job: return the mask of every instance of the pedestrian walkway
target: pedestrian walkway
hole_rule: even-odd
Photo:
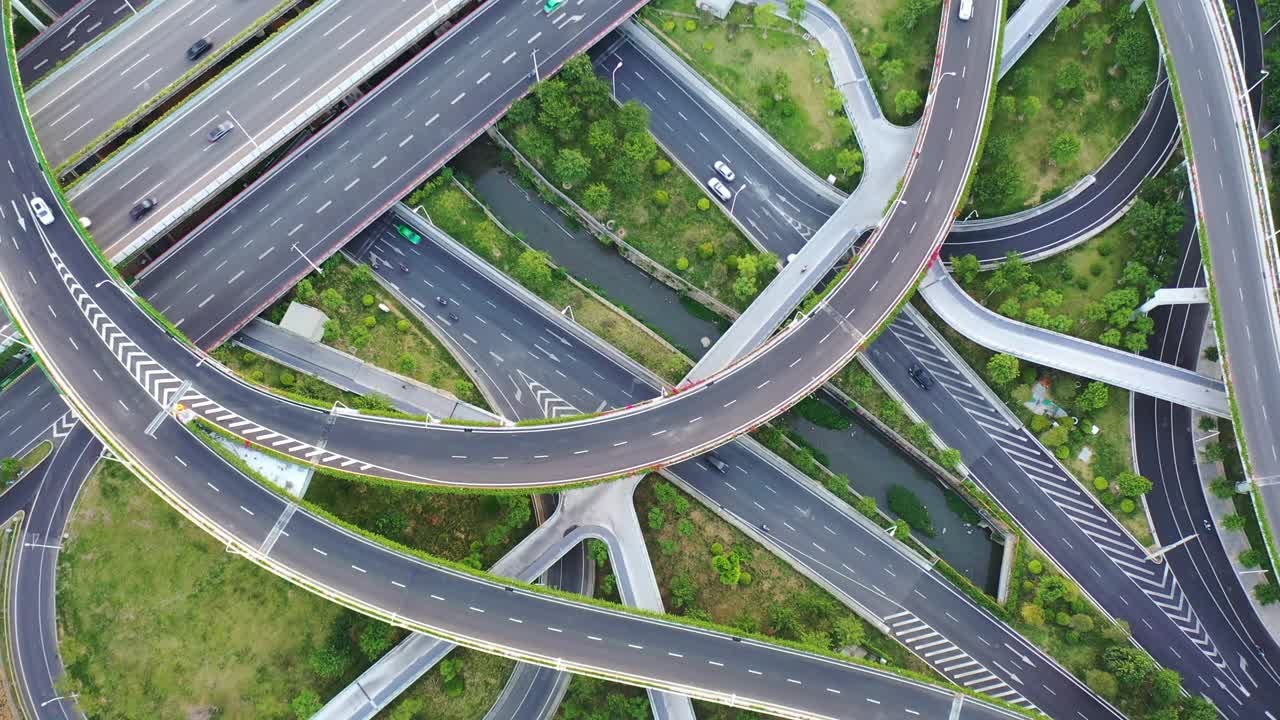
[[[439,419],[449,418],[477,421],[502,422],[503,418],[462,401],[443,391],[374,366],[346,353],[322,344],[310,342],[305,338],[258,317],[234,336],[233,342],[245,348],[264,355],[299,372],[316,377],[340,388],[359,395],[379,394],[388,397],[397,409],[410,414],[427,415]]]
[[[965,292],[940,263],[933,263],[920,287],[920,294],[947,325],[985,348],[1015,356],[1042,366],[1051,367],[1196,409],[1220,417],[1231,418],[1231,410],[1223,383],[1191,371],[1121,350],[1018,322],[988,310]]]

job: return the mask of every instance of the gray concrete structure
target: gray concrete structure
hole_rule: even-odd
[[[378,394],[388,397],[397,408],[404,412],[438,418],[451,418],[475,421],[504,422],[503,418],[459,399],[444,391],[372,365],[346,353],[325,345],[310,341],[260,318],[247,325],[232,339],[236,344],[264,355],[299,372],[314,376],[340,388],[361,395]]]
[[[1166,399],[1220,417],[1231,417],[1224,386],[1221,382],[1187,370],[1115,348],[1061,334],[1013,320],[988,310],[970,296],[954,281],[941,263],[934,263],[920,288],[920,294],[948,325],[983,347],[1015,356],[1043,366],[1052,367],[1162,399]]]

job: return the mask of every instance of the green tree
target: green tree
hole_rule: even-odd
[[[308,304],[314,303],[317,293],[310,278],[303,278],[295,287],[295,299],[300,302]]]
[[[1236,513],[1232,513],[1222,517],[1222,528],[1233,531],[1243,531],[1246,526],[1245,518],[1241,515]]]
[[[1164,708],[1174,705],[1180,698],[1183,690],[1180,676],[1175,670],[1161,669],[1156,671],[1150,680],[1150,699],[1157,708]]]
[[[1079,154],[1081,149],[1081,142],[1077,136],[1064,132],[1057,135],[1051,143],[1050,148],[1050,158],[1058,167],[1065,167],[1071,164]]]
[[[1017,115],[1018,108],[1018,102],[1016,96],[1010,95],[1000,95],[996,101],[997,110],[1010,119]]]
[[[1013,297],[1009,297],[997,308],[997,312],[1008,317],[1016,319],[1021,315],[1021,307],[1019,301]]]
[[[1251,548],[1241,552],[1238,557],[1240,564],[1247,568],[1261,568],[1266,558],[1265,554],[1255,549]]]
[[[697,586],[686,574],[678,574],[672,581],[669,590],[672,606],[677,609],[687,608],[696,606],[697,594]]]
[[[1211,493],[1216,497],[1223,499],[1232,499],[1236,494],[1236,484],[1232,481],[1222,476],[1218,476],[1211,481],[1210,486]]]
[[[335,313],[343,311],[346,307],[346,301],[338,291],[334,288],[326,288],[320,295],[320,304],[323,309],[330,312]]]
[[[1077,399],[1077,406],[1085,412],[1099,410],[1106,406],[1109,401],[1109,389],[1107,385],[1098,381],[1091,381]]]
[[[921,108],[923,101],[918,91],[914,89],[902,89],[894,96],[894,106],[897,114],[901,117],[912,116]]]
[[[1020,364],[1018,358],[1004,353],[1000,353],[991,357],[987,364],[987,377],[995,384],[999,386],[1007,385],[1017,379],[1020,373]]]
[[[843,615],[834,622],[831,628],[831,635],[838,648],[842,648],[859,646],[864,642],[866,634],[865,626],[858,618],[847,615]]]
[[[787,14],[790,19],[797,22],[803,20],[806,10],[806,0],[787,0]]]
[[[527,249],[517,259],[513,273],[518,281],[535,292],[545,292],[551,287],[553,277],[546,255],[536,250]]]
[[[1135,473],[1128,471],[1122,471],[1115,478],[1115,482],[1120,494],[1126,497],[1135,498],[1144,495],[1152,489],[1152,482],[1148,479]]]
[[[620,106],[615,116],[615,123],[618,129],[624,136],[648,130],[650,123],[650,114],[647,108],[635,100],[630,100]]]
[[[306,720],[310,718],[322,709],[323,705],[318,694],[313,689],[306,689],[299,693],[290,703],[290,709],[297,720]]]
[[[22,466],[20,461],[16,458],[6,458],[0,461],[0,482],[7,485],[17,480],[22,471]]]
[[[732,553],[727,553],[714,556],[712,560],[712,567],[718,574],[720,583],[727,586],[734,586],[738,585],[742,573],[740,560],[736,554]]]
[[[652,135],[646,131],[627,133],[624,139],[622,149],[623,155],[638,167],[644,167],[657,156],[657,145]]]
[[[873,42],[868,48],[868,52],[871,58],[877,62],[884,58],[888,51],[888,45],[884,42]]]
[[[1086,71],[1080,63],[1075,61],[1068,61],[1059,67],[1055,80],[1055,89],[1058,94],[1069,97],[1076,96],[1083,88],[1086,77]]]
[[[736,279],[733,285],[733,291],[735,296],[741,300],[745,301],[754,298],[758,291],[757,281],[754,275],[747,275],[743,274]]]
[[[1045,614],[1043,608],[1039,605],[1032,603],[1026,603],[1021,608],[1019,613],[1023,621],[1030,625],[1038,627],[1045,625]]]
[[[1115,677],[1112,674],[1102,670],[1092,669],[1085,669],[1085,680],[1088,687],[1101,696],[1110,700],[1114,700],[1118,692],[1118,684]]]
[[[844,177],[849,177],[861,173],[863,169],[863,155],[861,151],[849,148],[843,148],[836,154],[836,166],[842,173]]]
[[[1053,309],[1058,307],[1064,302],[1064,296],[1062,292],[1058,290],[1050,288],[1045,290],[1040,294],[1039,299],[1042,306],[1048,309]]]
[[[584,206],[590,211],[594,213],[601,213],[608,209],[612,201],[612,194],[609,188],[603,183],[593,183],[585,189],[582,198]]]
[[[844,95],[838,90],[832,88],[827,91],[824,97],[824,103],[828,116],[833,116],[842,111],[844,107]],[[798,2],[802,2],[805,0],[793,0]]]
[[[973,254],[966,254],[958,257],[953,257],[951,261],[951,272],[962,285],[967,285],[973,282],[981,271],[981,264],[977,257]]]
[[[962,460],[961,451],[955,448],[946,448],[939,452],[937,461],[943,467],[951,471],[957,471]]]
[[[1258,601],[1263,605],[1268,605],[1280,602],[1280,586],[1273,582],[1259,583],[1254,588],[1254,594]]]
[[[465,682],[463,661],[456,658],[445,658],[438,665],[445,694],[449,697],[454,698],[461,697],[465,692],[466,687]]]
[[[776,12],[778,8],[776,4],[771,1],[766,3],[754,6],[752,14],[753,24],[761,30],[762,36],[767,38],[768,30],[776,26],[778,19]]]
[[[672,170],[672,164],[664,158],[658,157],[653,162],[653,174],[657,177],[661,177],[666,175]]]
[[[1138,690],[1143,689],[1156,670],[1156,664],[1145,651],[1131,646],[1112,646],[1103,651],[1103,665],[1108,672],[1112,673],[1123,687],[1128,690]]]
[[[1119,347],[1122,341],[1122,335],[1121,331],[1115,328],[1110,328],[1099,335],[1098,340],[1101,344],[1111,347]]]
[[[391,625],[375,620],[370,620],[360,633],[358,644],[360,651],[368,660],[373,661],[382,656],[392,646],[393,629]]]
[[[1226,448],[1217,441],[1211,441],[1206,443],[1202,447],[1202,452],[1205,460],[1209,462],[1222,462],[1226,457]]]
[[[409,697],[401,700],[390,713],[389,720],[415,720],[425,708],[425,701],[419,698],[413,697]]]
[[[881,76],[886,84],[903,75],[905,71],[905,62],[901,59],[893,59],[882,62],[879,67]]]
[[[581,126],[582,117],[580,108],[573,98],[565,81],[557,77],[543,81],[534,87],[534,95],[538,101],[538,123],[545,129],[563,139],[572,138]]]
[[[588,145],[599,159],[607,157],[617,144],[617,138],[614,123],[609,118],[601,118],[591,123],[588,129]]]
[[[1042,103],[1039,97],[1029,95],[1022,99],[1020,108],[1021,116],[1024,121],[1033,121],[1042,109]]]
[[[342,676],[350,665],[351,659],[346,653],[330,645],[317,649],[310,654],[307,661],[308,667],[312,673],[323,680],[332,681]]]
[[[564,188],[568,189],[587,178],[591,169],[591,161],[577,149],[567,147],[560,149],[553,165],[552,171]]]

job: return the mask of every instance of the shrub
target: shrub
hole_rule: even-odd
[[[371,294],[366,294],[361,297],[361,302],[363,306],[368,307],[372,306],[375,302],[375,297]]]
[[[1222,522],[1223,528],[1234,531],[1243,531],[1246,524],[1244,517],[1236,513],[1232,513],[1223,517]]]
[[[1213,495],[1221,499],[1230,499],[1236,494],[1235,483],[1224,477],[1220,476],[1211,481],[1210,485],[1210,489]]]
[[[410,353],[404,353],[398,358],[397,365],[400,373],[404,375],[411,375],[417,368],[417,361]]]
[[[961,451],[955,448],[946,448],[939,453],[937,460],[940,465],[951,471],[957,471],[962,460],[962,456]]]
[[[661,177],[666,175],[672,170],[672,164],[664,158],[656,158],[653,163],[653,172],[655,176]]]
[[[692,19],[689,19],[684,22],[684,30],[687,32],[693,32],[698,29],[698,25],[696,21]]]
[[[710,548],[712,554],[715,555],[723,554],[724,550],[723,545],[718,542],[713,542]]]
[[[1101,492],[1108,490],[1110,486],[1109,482],[1105,477],[1099,476],[1094,478],[1093,482],[1093,486],[1096,491]]]
[[[1045,621],[1045,615],[1042,607],[1035,604],[1029,603],[1022,606],[1020,613],[1022,620],[1028,624],[1039,627],[1044,625]]]
[[[279,376],[278,381],[279,385],[284,388],[290,388],[295,384],[296,380],[295,375],[289,371],[282,371]]]
[[[924,534],[932,537],[935,533],[930,513],[928,509],[912,491],[902,485],[892,485],[888,492],[888,505],[891,511],[907,522],[910,527]]]
[[[409,321],[406,319],[400,319],[396,324],[397,329],[403,332],[405,332],[409,330],[411,326]]]
[[[1266,557],[1263,553],[1255,549],[1250,548],[1241,552],[1238,557],[1240,564],[1247,568],[1261,568]]]
[[[660,207],[667,207],[670,203],[670,196],[668,192],[660,189],[655,191],[653,195],[654,203]]]
[[[1038,575],[1042,574],[1044,570],[1043,563],[1037,559],[1033,559],[1028,562],[1027,568],[1029,572],[1034,575]]]
[[[663,24],[663,30],[669,33],[674,32],[677,26],[675,20],[666,20]]]
[[[1213,432],[1217,427],[1217,423],[1216,419],[1210,416],[1202,416],[1199,421],[1198,424],[1199,429],[1204,432]]]
[[[1263,605],[1269,605],[1275,603],[1280,602],[1280,586],[1273,582],[1261,583],[1254,587],[1254,594],[1258,601]]]
[[[710,259],[714,256],[716,249],[715,243],[711,241],[707,241],[700,244],[697,251],[699,256],[704,259]],[[702,198],[699,202],[706,201],[709,203],[706,198]]]
[[[690,266],[690,262],[688,258],[683,256],[677,257],[676,264],[677,270],[682,272],[688,270]]]
[[[1123,514],[1132,514],[1136,509],[1136,504],[1131,498],[1124,498],[1120,503],[1120,509]]]
[[[709,54],[714,51],[714,44],[708,40],[703,43],[702,47],[703,51]]]
[[[365,317],[362,322],[366,328],[371,328],[375,326],[377,322],[376,317],[371,315]]]
[[[697,206],[699,210],[704,211],[709,210],[711,206],[710,199],[703,197],[698,199]],[[703,243],[706,245],[710,243]]]
[[[1205,359],[1211,362],[1217,362],[1219,358],[1219,351],[1217,346],[1209,346],[1204,349],[1203,355]]]

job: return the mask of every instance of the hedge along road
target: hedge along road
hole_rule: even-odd
[[[431,565],[363,539],[307,512],[235,471],[177,422],[161,422],[148,437],[146,427],[160,402],[177,398],[163,373],[146,374],[162,367],[112,319],[118,317],[141,336],[151,321],[140,313],[79,237],[65,210],[47,229],[22,205],[34,195],[54,196],[54,188],[38,162],[15,93],[5,93],[0,108],[0,139],[9,147],[32,147],[32,156],[10,158],[0,186],[18,211],[0,219],[9,241],[0,245],[0,293],[46,363],[47,374],[63,389],[85,423],[163,497],[201,527],[260,565],[330,599],[413,629],[440,635],[471,647],[576,671],[662,688],[793,717],[843,717],[851,711],[871,719],[898,717],[905,711],[934,718],[949,712],[967,718],[1015,717],[1013,713],[982,702],[959,704],[950,691],[864,667],[631,614],[571,602]],[[118,354],[118,362],[96,350],[105,343]]]
[[[491,488],[543,487],[610,477],[690,457],[725,441],[778,413],[841,367],[901,300],[950,228],[958,196],[969,174],[986,108],[998,29],[995,8],[988,17],[949,23],[926,127],[901,199],[844,284],[811,316],[738,365],[696,387],[638,407],[571,424],[520,428],[460,428],[378,418],[333,416],[253,390],[207,364],[181,372],[198,390],[189,403],[209,420],[264,447],[338,471],[358,472],[393,480]],[[214,278],[209,291],[179,293],[175,307],[163,310],[203,344],[211,344],[273,299],[308,268],[292,249],[281,249],[274,265],[242,259],[231,290]],[[310,194],[310,203],[357,205],[329,234],[299,246],[315,260],[336,248],[381,208],[323,188]],[[390,203],[452,152],[451,148],[410,164],[377,199]],[[446,71],[423,79],[444,85],[438,96],[458,98],[475,92],[475,80]],[[290,160],[299,167],[352,165],[335,161],[323,137]],[[215,303],[221,313],[238,292],[248,297],[215,323],[217,332],[200,336],[190,323]],[[258,191],[243,208],[256,211],[258,201],[280,207],[288,193]],[[283,229],[304,223],[313,210],[309,205],[277,226]],[[429,100],[418,114],[428,116],[428,133],[437,117]],[[178,275],[170,266],[165,273],[170,298]],[[373,162],[384,166],[396,161],[390,154]],[[512,72],[495,60],[492,73]],[[360,151],[372,159],[381,151],[367,148]],[[198,244],[178,253],[197,256]],[[922,163],[925,171],[918,179],[913,169]],[[391,133],[392,142],[408,136]],[[448,134],[436,147],[450,144]],[[434,48],[445,53],[448,42]]]

